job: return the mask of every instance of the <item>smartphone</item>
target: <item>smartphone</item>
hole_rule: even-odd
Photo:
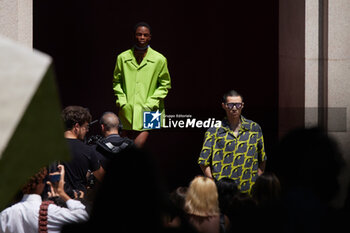
[[[49,175],[49,179],[51,183],[59,182],[61,177],[61,175],[60,174],[57,174],[53,175]]]

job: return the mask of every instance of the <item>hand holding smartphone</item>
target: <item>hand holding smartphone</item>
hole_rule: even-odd
[[[60,181],[61,175],[62,174],[50,174],[49,177],[49,181],[52,183],[56,183]]]

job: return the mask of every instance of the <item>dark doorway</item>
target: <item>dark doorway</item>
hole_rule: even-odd
[[[278,95],[278,1],[238,1],[234,2],[224,1],[116,1],[112,0],[100,1],[83,0],[67,1],[58,1],[34,0],[34,48],[51,55],[54,61],[62,105],[78,105],[89,107],[95,120],[105,111],[117,111],[112,88],[112,80],[115,61],[118,54],[132,46],[134,24],[140,21],[146,21],[151,25],[153,33],[151,47],[166,56],[172,81],[172,87],[165,101],[167,114],[190,114],[194,117],[222,119],[224,113],[221,109],[221,95],[229,89],[235,89],[244,95],[245,108],[242,115],[259,123],[263,130],[267,154],[277,143]],[[202,174],[197,164],[197,158],[201,149],[205,129],[164,129],[152,132],[146,148],[155,156],[168,188],[172,189],[180,185],[186,185],[195,175]],[[97,125],[92,130],[91,134],[98,133]]]

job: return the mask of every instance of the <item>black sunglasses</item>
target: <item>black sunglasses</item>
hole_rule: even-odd
[[[227,108],[229,109],[233,109],[233,107],[236,107],[236,109],[241,109],[243,107],[243,103],[226,103]]]

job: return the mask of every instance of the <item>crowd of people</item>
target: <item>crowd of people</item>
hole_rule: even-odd
[[[204,173],[194,176],[188,185],[178,187],[170,192],[165,189],[152,156],[143,149],[149,135],[142,125],[142,111],[156,111],[164,115],[164,99],[170,87],[170,78],[165,58],[159,53],[149,47],[151,36],[150,26],[145,23],[140,23],[135,26],[136,45],[131,49],[126,51],[118,56],[114,76],[113,88],[117,97],[118,115],[112,112],[106,112],[100,117],[101,136],[86,140],[92,117],[88,109],[81,106],[68,106],[61,111],[65,129],[64,135],[71,153],[70,161],[56,161],[40,169],[23,187],[14,204],[10,205],[0,213],[0,233],[68,232],[167,232],[210,233],[253,232],[263,231],[276,232],[326,232],[342,229],[350,212],[350,199],[346,201],[343,209],[333,209],[330,204],[339,189],[338,176],[345,163],[334,140],[325,132],[319,128],[303,129],[296,129],[290,132],[281,140],[273,158],[274,169],[266,170],[267,158],[262,130],[258,123],[243,117],[242,112],[245,105],[242,95],[235,90],[231,90],[224,94],[221,105],[226,114],[220,127],[210,127],[205,133],[203,145],[198,157],[198,164]]]
[[[255,177],[254,182],[249,189],[244,189],[237,177],[206,175],[206,170],[194,177],[188,186],[181,186],[171,192],[166,191],[159,178],[159,174],[152,157],[129,138],[120,136],[121,127],[118,116],[112,112],[106,112],[101,116],[100,123],[102,136],[91,142],[84,142],[92,118],[87,108],[79,106],[68,106],[61,113],[67,130],[63,133],[71,152],[71,161],[57,161],[41,169],[22,188],[22,200],[0,212],[0,232],[90,232],[94,231],[111,232],[185,232],[214,233],[243,231],[254,232],[264,229],[274,232],[322,232],[342,226],[342,219],[346,217],[349,211],[346,204],[342,210],[333,210],[329,204],[339,189],[337,177],[342,168],[344,162],[336,144],[325,132],[317,128],[293,130],[282,139],[276,152],[279,156],[275,158],[278,165],[274,171],[262,171]],[[203,146],[208,147],[206,134]],[[199,156],[199,162],[203,157],[203,149]],[[236,163],[233,159],[232,166]]]

